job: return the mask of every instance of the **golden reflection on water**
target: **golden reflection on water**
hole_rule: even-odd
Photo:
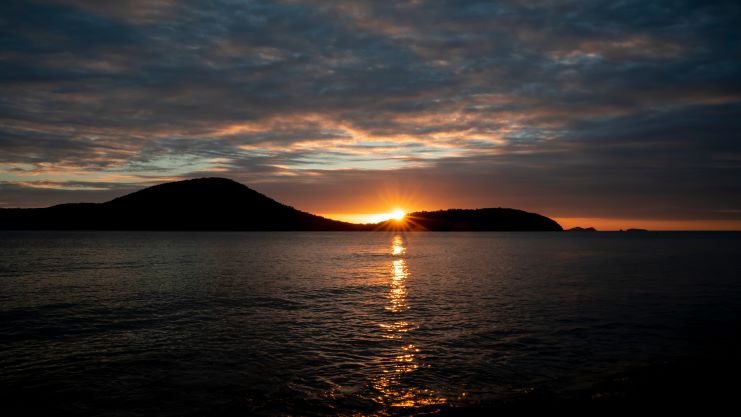
[[[407,294],[407,290],[405,285],[405,281],[408,276],[408,273],[405,259],[398,259],[393,261],[391,288],[389,295],[389,303],[385,308],[391,312],[398,313],[407,310],[408,306],[406,302]],[[394,252],[397,249],[393,249]]]
[[[379,395],[374,399],[381,404],[393,407],[403,407],[410,408],[447,403],[446,399],[438,395],[432,390],[412,385],[404,381],[409,381],[411,374],[417,371],[422,365],[419,359],[420,350],[411,340],[410,332],[417,328],[416,324],[405,318],[405,314],[410,308],[407,302],[408,293],[406,283],[409,277],[405,256],[406,252],[405,242],[401,235],[395,235],[392,241],[390,253],[394,258],[391,264],[390,288],[387,297],[387,304],[384,308],[392,314],[390,322],[379,324],[385,338],[397,340],[401,342],[400,350],[394,353],[392,357],[383,361],[381,375],[374,379],[372,385]]]

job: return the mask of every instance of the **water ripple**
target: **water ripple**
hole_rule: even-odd
[[[740,236],[681,235],[623,239],[620,235],[576,236],[563,234],[431,233],[424,234],[352,233],[38,233],[9,233],[0,237],[0,399],[10,414],[135,415],[408,415],[452,412],[462,414],[506,406],[519,398],[558,398],[583,395],[619,396],[605,387],[630,370],[686,357],[701,346],[735,346],[726,329],[741,328]],[[620,384],[626,393],[636,385]],[[720,336],[707,336],[716,327]],[[707,342],[721,336],[724,343]]]

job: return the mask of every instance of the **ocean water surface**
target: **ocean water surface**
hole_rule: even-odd
[[[3,415],[164,415],[380,415],[467,414],[551,408],[590,410],[594,407],[697,406],[706,409],[737,393],[741,299],[741,233],[447,233],[337,232],[333,233],[87,232],[0,232],[0,398]]]

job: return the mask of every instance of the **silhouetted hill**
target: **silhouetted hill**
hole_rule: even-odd
[[[453,209],[429,212],[416,212],[408,214],[403,224],[392,220],[380,223],[381,228],[401,228],[411,230],[446,231],[562,231],[562,227],[555,221],[547,217],[537,214],[509,208],[484,208],[480,209]]]
[[[585,228],[577,226],[578,227],[574,227],[567,230],[565,231],[574,232],[596,232],[597,230],[593,227],[589,227]]]
[[[161,184],[132,193],[101,204],[64,204],[42,209],[5,209],[0,212],[0,229],[62,229],[105,230],[346,230],[359,230],[357,225],[328,219],[298,210],[275,201],[237,182],[221,178],[202,178]]]
[[[87,203],[63,204],[47,208],[33,209],[0,209],[0,229],[11,230],[197,230],[348,231],[397,229],[453,231],[461,230],[502,231],[530,231],[563,230],[556,222],[543,216],[518,210],[498,208],[471,210],[453,210],[411,213],[404,222],[387,221],[376,224],[360,225],[333,220],[301,211],[280,203],[245,186],[232,180],[220,178],[202,178],[162,184],[144,189],[101,204]]]

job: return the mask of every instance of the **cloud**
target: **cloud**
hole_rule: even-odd
[[[40,187],[56,188],[43,202],[60,202],[84,196],[97,200],[111,195],[92,188],[120,191],[158,179],[213,175],[232,177],[290,199],[294,205],[329,212],[343,210],[341,200],[328,197],[337,189],[378,188],[401,178],[412,187],[427,187],[429,177],[444,190],[427,204],[520,205],[571,216],[633,216],[700,218],[739,217],[741,173],[738,115],[741,104],[741,6],[735,1],[618,2],[430,1],[381,2],[367,1],[140,1],[102,2],[77,0],[33,1],[7,0],[0,5],[0,175],[0,200],[35,206]],[[299,191],[308,184],[312,196]]]

